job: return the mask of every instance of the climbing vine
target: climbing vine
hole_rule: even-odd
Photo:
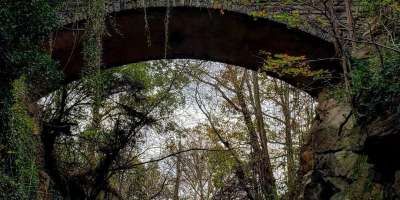
[[[33,135],[34,132],[38,132],[38,128],[33,119],[27,112],[27,98],[28,90],[26,82],[26,77],[22,75],[22,77],[14,81],[12,85],[12,94],[14,103],[11,107],[11,119],[9,123],[11,128],[10,147],[11,147],[7,152],[12,155],[12,161],[14,164],[12,171],[16,181],[16,193],[20,199],[29,199],[34,198],[38,182],[38,168],[35,162],[36,160],[36,152],[38,143]]]
[[[36,156],[37,143],[33,132],[37,131],[37,126],[27,111],[29,98],[36,95],[31,93],[31,88],[42,88],[48,85],[54,85],[54,80],[61,80],[61,74],[56,70],[57,66],[47,51],[43,47],[50,32],[56,28],[58,24],[55,12],[57,5],[55,4],[50,5],[47,0],[5,0],[1,2],[0,11],[0,80],[1,84],[0,105],[0,128],[1,132],[0,137],[0,199],[34,199],[36,194],[36,189],[38,182],[38,167],[36,162],[37,154]]]
[[[103,89],[103,82],[101,72],[103,47],[102,46],[103,37],[106,29],[105,24],[106,11],[105,4],[105,0],[91,0],[86,2],[85,9],[86,9],[87,17],[85,36],[85,40],[83,46],[83,53],[86,67],[83,73],[84,78],[85,76],[85,81],[88,87],[91,91],[93,106],[92,110],[93,114],[93,123],[100,123],[100,117],[98,112],[101,106]]]

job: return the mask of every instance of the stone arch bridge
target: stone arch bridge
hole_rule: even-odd
[[[259,69],[264,63],[265,52],[273,54],[285,54],[291,56],[305,56],[313,70],[323,69],[329,71],[334,78],[329,80],[315,80],[311,77],[293,77],[282,75],[272,71],[266,72],[272,76],[282,79],[298,87],[315,96],[327,84],[340,81],[340,69],[331,38],[326,30],[311,28],[303,23],[292,25],[283,20],[277,20],[275,16],[287,13],[295,13],[305,20],[302,16],[322,17],[321,13],[301,5],[289,7],[283,6],[280,0],[245,1],[241,0],[122,0],[108,0],[106,4],[106,9],[112,25],[108,26],[108,34],[104,40],[103,64],[105,68],[143,61],[161,59],[199,59],[226,63],[253,69]],[[85,13],[79,11],[82,6],[82,1],[66,1],[65,7],[58,13],[64,25],[63,29],[54,34],[53,42],[51,47],[54,58],[60,62],[68,80],[74,80],[79,76],[83,63],[81,41],[85,31],[79,27],[84,23]],[[341,0],[334,4],[334,9],[342,22],[345,9]]]
[[[261,1],[250,0],[246,1],[240,0],[224,1],[205,0],[109,0],[106,7],[108,15],[113,20],[103,41],[103,68],[108,68],[141,61],[161,59],[199,59],[227,63],[255,70],[264,65],[264,59],[261,52],[268,52],[272,54],[285,54],[291,56],[305,56],[313,70],[323,69],[330,71],[334,78],[326,80],[315,80],[311,77],[293,76],[280,75],[273,71],[266,71],[269,75],[279,78],[300,88],[318,98],[319,104],[317,111],[317,117],[308,144],[303,151],[302,168],[304,199],[328,199],[352,184],[349,180],[347,170],[352,167],[342,163],[338,160],[336,155],[342,155],[352,159],[358,156],[352,150],[351,143],[344,147],[339,145],[344,141],[353,140],[353,136],[348,134],[352,129],[351,123],[346,123],[349,119],[350,106],[340,105],[325,96],[323,88],[330,84],[334,84],[341,81],[341,68],[331,39],[326,31],[311,29],[306,26],[301,25],[294,27],[284,21],[280,21],[273,18],[274,14],[279,14],[295,11],[300,13],[301,19],[306,20],[301,14],[317,17],[322,14],[303,7],[286,8],[282,7],[279,0]],[[79,12],[81,2],[73,0],[67,2],[66,7],[58,13],[64,23],[64,28],[54,33],[51,42],[51,51],[54,58],[59,61],[68,81],[77,80],[84,65],[82,54],[82,42],[85,31],[83,27],[85,14]],[[333,7],[340,21],[345,12],[343,1],[337,0]],[[261,11],[267,15],[257,16]],[[337,183],[347,183],[343,186]]]

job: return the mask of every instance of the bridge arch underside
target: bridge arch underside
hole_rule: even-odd
[[[168,26],[168,50],[165,58],[166,8],[156,7],[147,9],[147,17],[151,43],[149,44],[146,33],[145,15],[143,9],[136,9],[126,10],[110,14],[111,18],[103,44],[103,64],[105,68],[109,68],[137,62],[162,59],[198,59],[226,63],[255,70],[263,66],[265,56],[261,52],[268,52],[272,54],[286,54],[292,56],[304,56],[311,61],[312,70],[325,69],[330,71],[334,77],[340,77],[339,62],[334,59],[335,53],[333,44],[318,37],[296,29],[290,29],[286,25],[263,18],[256,19],[249,15],[233,12],[214,9],[205,9],[185,7],[179,7],[171,8]],[[54,34],[52,49],[53,57],[60,62],[66,76],[67,82],[77,79],[84,65],[81,51],[84,32],[79,26],[84,26],[82,22],[67,25],[61,30]],[[267,72],[270,76],[281,79],[315,96],[321,88],[338,81],[335,79],[314,81],[312,77],[290,76],[281,76],[273,72]]]

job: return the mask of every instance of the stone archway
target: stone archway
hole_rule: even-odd
[[[298,29],[292,29],[284,24],[264,18],[256,19],[250,15],[232,11],[226,11],[222,14],[219,9],[202,9],[191,7],[176,7],[172,9],[168,27],[168,48],[165,47],[165,26],[164,19],[167,8],[156,7],[146,9],[149,23],[149,42],[146,34],[144,18],[144,13],[142,9],[134,9],[124,10],[110,14],[113,18],[113,25],[108,30],[108,34],[103,43],[104,50],[103,55],[104,68],[108,68],[141,61],[163,59],[199,59],[227,63],[255,70],[264,65],[263,52],[274,54],[285,54],[291,56],[304,56],[310,63],[313,70],[325,69],[331,72],[336,78],[340,76],[340,67],[338,61],[335,57],[335,52],[333,44],[326,40]],[[80,42],[85,31],[78,29],[74,31],[74,27],[70,24],[55,34],[52,47],[53,57],[59,61],[66,75],[67,80],[73,80],[79,76],[83,63]],[[320,81],[316,81],[309,77],[298,76],[294,77],[286,76],[282,77],[271,71],[269,75],[282,79],[291,84],[303,89],[315,96],[321,88],[326,87]],[[338,80],[328,80],[334,82]]]
[[[263,66],[264,60],[260,53],[264,51],[274,54],[286,54],[292,56],[304,56],[309,60],[313,60],[310,64],[313,70],[324,69],[329,71],[336,77],[340,77],[341,73],[338,61],[335,57],[335,51],[332,43],[315,35],[303,31],[299,29],[291,29],[287,25],[265,18],[254,19],[251,15],[242,12],[226,10],[223,14],[220,9],[187,7],[183,6],[172,8],[168,30],[168,49],[165,48],[165,25],[164,20],[167,7],[162,6],[147,8],[147,13],[149,21],[151,45],[147,42],[143,9],[118,9],[110,14],[113,18],[113,25],[116,29],[110,28],[108,34],[103,43],[104,50],[103,55],[104,69],[141,61],[163,59],[200,59],[226,63],[244,67],[255,70]],[[331,79],[325,82],[312,80],[312,77],[290,76],[281,76],[271,71],[267,71],[269,75],[283,80],[317,97],[319,102],[318,113],[308,144],[303,150],[301,175],[304,182],[304,199],[319,199],[333,196],[342,190],[342,185],[334,185],[341,181],[347,181],[346,172],[350,166],[345,163],[338,162],[337,154],[345,159],[357,157],[349,147],[353,144],[348,144],[347,148],[342,148],[342,142],[348,138],[354,124],[348,123],[350,109],[349,105],[341,105],[328,97],[325,88],[330,84],[335,84],[341,80]],[[79,78],[84,63],[81,52],[84,30],[73,28],[77,27],[70,24],[63,29],[54,34],[52,49],[53,57],[59,61],[68,82]],[[334,169],[344,169],[338,173]],[[74,24],[79,24],[85,22],[81,21]]]

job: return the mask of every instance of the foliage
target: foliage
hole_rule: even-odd
[[[212,178],[213,184],[217,189],[221,189],[225,186],[226,180],[227,180],[232,177],[230,177],[234,168],[235,162],[234,158],[233,158],[231,153],[227,151],[217,151],[213,152],[209,152],[207,156],[209,166],[209,170],[213,171]],[[219,149],[223,150],[223,148],[219,146]],[[216,149],[218,148],[213,148]]]
[[[0,183],[13,187],[12,191],[8,191],[0,187],[1,193],[9,198],[22,199],[29,199],[35,197],[35,194],[38,181],[38,173],[36,163],[36,155],[37,143],[32,134],[37,128],[33,120],[27,112],[26,99],[27,101],[27,92],[26,79],[24,76],[15,81],[14,80],[12,94],[14,104],[11,106],[10,113],[11,118],[8,126],[11,127],[10,134],[8,136],[9,147],[7,148],[8,162],[11,163],[10,168],[9,177],[4,177],[4,182]]]
[[[1,68],[2,78],[6,78],[3,73],[8,73],[8,77],[16,77],[26,71],[26,70],[33,71],[31,64],[45,64],[42,62],[49,62],[50,59],[46,58],[45,54],[48,54],[40,48],[51,31],[58,26],[57,19],[53,7],[49,5],[48,1],[44,0],[3,0],[0,9],[0,43],[2,47],[0,53],[2,57],[4,56],[9,62],[4,64]],[[31,61],[30,58],[35,58],[40,55],[37,59]]]
[[[284,13],[286,12],[280,13],[278,13],[273,15],[273,19],[277,19],[276,20],[285,22],[291,27],[298,27],[302,22],[298,11],[294,11],[290,13]]]
[[[69,184],[79,185],[81,196],[89,198],[96,196],[111,195],[113,190],[108,188],[131,187],[123,191],[124,195],[131,195],[133,199],[147,199],[147,191],[135,182],[141,175],[141,168],[135,166],[141,161],[134,156],[138,156],[144,131],[157,126],[156,121],[169,116],[182,103],[181,90],[187,79],[182,76],[178,76],[180,70],[165,61],[155,62],[132,64],[107,70],[98,71],[97,77],[86,77],[79,81],[73,82],[50,95],[44,105],[42,123],[48,126],[42,133],[46,138],[56,137],[55,142],[48,139],[42,139],[42,142],[48,146],[55,146],[54,153],[51,152],[58,167],[48,171],[57,170],[57,174],[69,181],[71,165],[79,175],[86,181],[67,183],[60,181],[56,183],[58,188],[64,196],[72,195],[64,191],[68,191]],[[154,171],[154,176],[158,169],[144,169],[144,176],[151,176],[150,172]],[[94,89],[91,81],[102,81]],[[110,175],[109,179],[93,179],[98,175],[106,177]],[[117,173],[111,169],[120,167],[124,169]],[[55,128],[61,124],[66,124],[63,130]],[[119,178],[127,182],[115,182]],[[102,190],[99,192],[89,193],[93,190]],[[133,189],[139,194],[131,194]],[[103,180],[104,186],[100,184],[99,180]],[[148,183],[153,186],[160,183]],[[160,188],[154,188],[155,192]]]
[[[146,97],[146,102],[151,108],[151,105],[157,105],[160,116],[170,114],[175,108],[184,103],[182,92],[183,87],[188,84],[188,77],[182,74],[181,70],[178,66],[174,66],[171,62],[164,60],[159,60],[161,61],[156,61],[144,63],[140,63],[127,65],[122,67],[118,72],[131,80],[134,80],[139,83],[143,84],[142,92]]]
[[[268,53],[264,53],[266,54],[264,69],[266,71],[275,73],[280,76],[290,76],[297,77],[295,76],[304,77],[310,77],[316,80],[327,77],[330,73],[325,70],[312,70],[305,57],[303,56],[291,56],[283,54],[272,55]]]
[[[1,184],[1,194],[4,199],[30,199],[35,198],[35,190],[37,182],[37,169],[35,161],[36,155],[35,151],[37,147],[33,134],[35,127],[35,123],[28,114],[26,104],[29,96],[28,91],[33,87],[38,88],[46,84],[50,81],[60,80],[60,73],[57,72],[55,63],[43,48],[45,39],[49,37],[49,33],[58,25],[56,16],[54,10],[55,8],[49,4],[47,0],[2,0],[0,8],[0,79],[1,83],[0,106],[0,125],[1,133],[0,137],[2,149],[2,154],[0,167],[1,173],[0,186]]]
[[[400,95],[400,55],[389,51],[385,51],[383,63],[381,63],[380,57],[377,55],[365,60],[354,60],[353,64],[354,68],[352,72],[352,83],[353,95],[358,96],[359,99],[357,105],[360,119],[365,119],[366,116],[368,119],[394,112],[400,112],[400,107],[397,103]]]
[[[377,1],[367,0],[360,0],[360,6],[364,16],[369,22],[367,26],[368,31],[364,34],[371,38],[372,42],[369,46],[370,50],[368,57],[364,58],[352,58],[352,65],[351,79],[352,83],[352,94],[354,98],[358,116],[360,121],[366,122],[379,116],[400,112],[400,107],[398,103],[400,96],[400,54],[395,50],[399,48],[399,40],[400,26],[397,24],[400,19],[400,5],[398,1],[392,0],[381,0]],[[381,43],[379,45],[374,43]]]
[[[48,37],[48,33],[52,31],[55,26],[57,25],[56,21],[56,17],[53,9],[48,3],[48,1],[42,0],[14,1],[16,0],[2,0],[2,6],[0,9],[1,20],[0,22],[2,26],[0,28],[2,36],[2,39],[4,39],[8,45],[21,44],[25,41],[32,42],[38,44],[42,41]]]
[[[368,15],[373,16],[377,13],[376,12],[382,9],[392,9],[395,13],[399,14],[400,12],[400,4],[398,1],[394,0],[360,0],[360,6]]]

